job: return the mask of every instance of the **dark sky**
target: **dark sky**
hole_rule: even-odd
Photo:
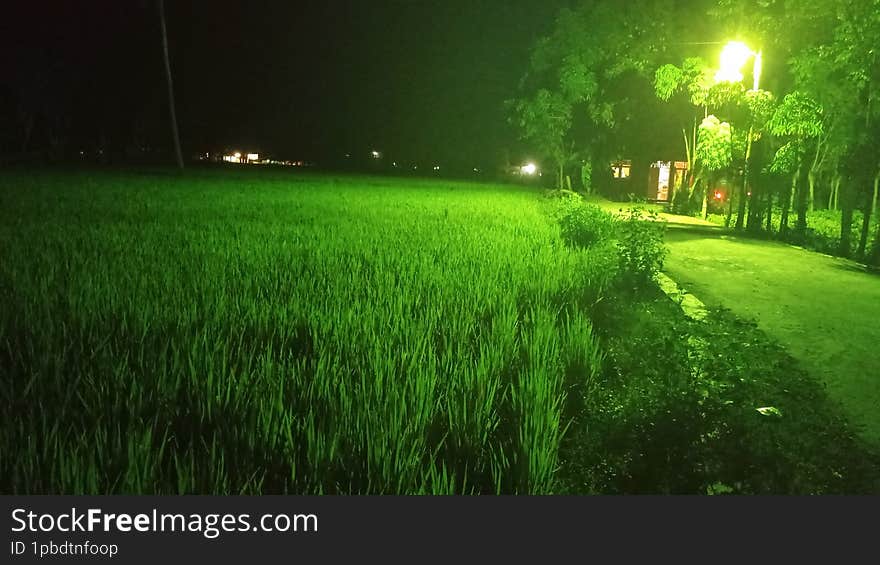
[[[513,95],[535,39],[548,31],[563,0],[399,0],[251,1],[165,0],[178,110],[186,153],[225,148],[258,149],[285,157],[324,160],[349,152],[363,153],[375,147],[394,159],[477,165],[494,161],[503,147],[514,145],[512,130],[506,125],[502,102]],[[111,144],[128,144],[134,130],[166,144],[161,128],[168,122],[156,2],[147,0],[22,1],[6,7],[0,22],[0,62],[4,71],[0,84],[6,96],[22,98],[29,104],[63,108],[78,144],[103,137]]]

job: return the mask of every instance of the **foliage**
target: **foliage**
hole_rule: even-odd
[[[671,64],[662,65],[655,71],[654,80],[654,88],[656,96],[664,101],[668,101],[677,93],[682,92],[687,94],[689,102],[694,106],[703,107],[707,105],[710,91],[715,83],[712,70],[702,58],[696,57],[685,58],[680,68]]]
[[[661,221],[656,212],[651,211],[646,213],[640,208],[630,208],[617,223],[617,244],[619,255],[619,277],[622,284],[628,288],[643,288],[651,286],[653,279],[662,268],[667,251],[664,243],[665,223]]]
[[[824,125],[822,120],[823,108],[810,96],[802,92],[793,92],[785,96],[780,104],[776,109],[768,123],[768,128],[774,135],[792,137],[798,141],[817,137],[823,133]]]
[[[710,115],[702,121],[699,127],[699,133],[696,148],[696,158],[707,171],[719,171],[729,166],[732,158],[731,133],[730,125],[726,122],[721,122],[715,115]]]
[[[559,94],[546,89],[541,89],[531,98],[526,98],[513,101],[514,113],[514,120],[519,128],[522,138],[532,143],[544,154],[550,158],[556,163],[557,167],[561,169],[575,158],[575,154],[566,138],[571,127],[572,121],[572,104]],[[559,174],[557,187],[562,188],[562,178]]]
[[[591,161],[584,161],[581,166],[581,181],[583,189],[587,193],[591,193],[593,190],[593,167]]]
[[[749,90],[745,95],[745,103],[748,109],[754,136],[753,141],[758,141],[761,136],[761,132],[774,113],[776,106],[776,101],[775,97],[771,92],[764,90]]]
[[[562,237],[566,244],[576,248],[586,249],[601,243],[610,243],[614,233],[614,221],[612,216],[597,206],[586,203],[577,194],[571,197],[559,199],[555,215],[560,225]]]
[[[770,172],[779,174],[788,173],[794,173],[801,158],[800,153],[800,145],[790,140],[776,151],[771,162],[766,169]]]
[[[655,73],[654,86],[656,95],[662,100],[666,101],[670,99],[678,90],[684,79],[684,73],[680,68],[672,64],[665,64],[657,69]]]
[[[567,132],[570,152],[604,159],[608,150],[606,140],[611,137],[640,136],[639,132],[628,129],[645,106],[639,99],[637,90],[631,87],[634,82],[647,85],[654,61],[658,56],[670,31],[664,22],[670,10],[666,0],[653,0],[643,3],[637,11],[620,10],[618,3],[611,0],[595,2],[579,2],[575,7],[561,10],[550,33],[539,40],[532,50],[528,68],[519,86],[525,99],[532,99],[542,90],[550,92],[572,107],[573,122]]]

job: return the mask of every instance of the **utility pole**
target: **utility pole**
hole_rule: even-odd
[[[175,154],[178,168],[181,170],[184,168],[177,121],[173,86],[168,46],[164,6],[164,0],[157,0],[159,9],[163,50],[164,56],[164,61],[168,91],[169,105]]]

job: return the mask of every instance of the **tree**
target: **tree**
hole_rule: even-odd
[[[876,264],[880,264],[880,221],[876,235],[873,254],[867,254],[867,242],[871,218],[877,211],[878,190],[880,186],[880,160],[876,156],[879,148],[877,138],[878,130],[877,123],[880,111],[877,101],[880,96],[880,60],[877,55],[877,46],[880,42],[880,0],[840,0],[833,40],[829,46],[829,57],[837,68],[843,71],[845,84],[856,100],[855,112],[858,123],[858,134],[854,144],[856,152],[875,155],[874,159],[860,165],[874,168],[873,191],[864,186],[864,193],[872,192],[871,197],[864,198],[864,217],[858,252],[860,256],[865,256]]]
[[[534,97],[514,101],[516,118],[523,139],[536,145],[541,152],[552,160],[556,167],[556,188],[564,188],[564,170],[577,156],[567,138],[572,122],[572,107],[562,96],[541,88]]]
[[[701,212],[704,219],[708,216],[708,208],[709,194],[719,171],[723,170],[730,166],[732,159],[732,140],[730,123],[722,122],[713,115],[709,115],[700,124],[695,153],[698,161],[708,174]]]
[[[802,177],[807,171],[804,162],[809,151],[821,152],[822,137],[824,133],[823,108],[810,96],[800,91],[796,91],[785,96],[768,123],[768,129],[774,135],[789,139],[793,146],[797,164],[794,186],[794,198],[798,215],[796,229],[798,237],[802,238],[806,234],[808,205],[807,194]],[[816,166],[815,159],[806,165],[812,167]]]
[[[753,143],[759,141],[765,132],[766,126],[775,109],[775,99],[771,92],[763,90],[751,90],[746,93],[746,106],[748,110],[749,127],[747,132],[743,171],[743,178],[740,187],[739,204],[735,228],[740,229],[744,226],[747,200],[750,204],[750,219],[749,224],[755,232],[760,229],[759,202],[759,191],[749,189]]]
[[[167,37],[166,22],[164,6],[164,0],[157,0],[160,20],[164,62],[166,77],[173,140],[177,167],[182,170],[184,165],[181,148],[177,121],[172,77]]]
[[[565,153],[571,156],[579,153],[583,160],[592,162],[595,173],[606,169],[611,156],[625,152],[633,161],[631,183],[638,185],[647,181],[648,168],[645,145],[654,139],[644,134],[644,121],[639,119],[652,100],[647,88],[659,51],[666,45],[673,30],[667,22],[671,9],[669,0],[649,0],[634,11],[621,10],[618,3],[612,0],[583,0],[575,8],[561,10],[550,33],[537,42],[532,51],[529,65],[519,88],[526,94],[514,106],[520,124],[531,121],[523,116],[540,116],[543,112],[535,112],[547,100],[551,101],[544,106],[558,109],[567,105],[571,121],[557,120],[564,127],[567,140]],[[534,129],[550,133],[546,136],[524,131],[523,138],[551,140],[553,146],[559,146],[560,129],[539,123]]]
[[[698,115],[705,119],[708,115],[708,101],[709,91],[714,81],[712,71],[702,58],[692,57],[684,60],[681,67],[670,64],[665,64],[657,69],[654,76],[654,90],[657,97],[665,102],[678,98],[679,106],[682,106],[682,98],[691,110],[687,119],[688,124],[681,127],[688,170],[683,186],[687,189],[688,202],[690,201],[696,182],[695,172],[697,167],[696,158],[696,151],[698,128]],[[687,113],[679,110],[679,115]]]

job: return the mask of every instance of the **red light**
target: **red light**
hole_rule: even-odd
[[[720,191],[716,191],[715,194],[715,198],[720,200],[722,198],[722,194]]]

